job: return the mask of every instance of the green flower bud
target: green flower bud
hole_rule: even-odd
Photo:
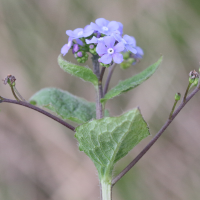
[[[80,63],[81,63],[82,59],[78,57],[77,58],[77,62]]]
[[[198,84],[199,78],[195,78],[194,82],[193,83],[194,86],[197,86]]]
[[[175,100],[178,101],[180,100],[181,96],[181,94],[180,93],[176,93],[175,96]]]
[[[128,60],[126,59],[130,58],[130,53],[128,52],[124,53],[123,56],[124,60]]]
[[[127,69],[132,65],[126,62],[122,62],[120,65],[121,69]]]
[[[134,58],[130,58],[126,61],[130,64],[131,64],[136,60]]]
[[[189,78],[189,83],[193,83],[195,79],[193,78]]]

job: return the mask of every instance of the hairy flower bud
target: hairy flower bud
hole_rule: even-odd
[[[189,77],[192,79],[198,78],[199,76],[198,72],[197,72],[194,70],[189,73]]]
[[[180,100],[181,96],[181,94],[180,93],[176,93],[175,96],[175,100],[178,101]]]

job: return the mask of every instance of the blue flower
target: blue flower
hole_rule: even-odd
[[[74,40],[70,37],[69,36],[68,43],[64,45],[61,49],[61,55],[62,53],[64,57],[66,54],[67,54],[73,43],[72,40]]]
[[[114,21],[109,22],[109,21],[103,18],[100,18],[95,21],[96,23],[96,24],[92,22],[90,23],[92,24],[90,24],[93,30],[96,31],[100,32],[101,33],[106,35],[110,35],[115,31],[119,29],[119,25],[118,22]]]
[[[133,52],[131,53],[135,54],[137,53],[136,46],[136,42],[135,38],[127,35],[124,35],[122,39],[122,36],[121,38],[117,38],[118,43],[119,42],[123,42],[124,46],[125,46],[125,50],[128,51]]]
[[[111,36],[105,36],[104,39],[104,43],[98,43],[97,47],[96,48],[96,52],[101,56],[100,61],[101,62],[105,64],[110,64],[112,61],[113,60],[114,62],[119,64],[120,63],[123,61],[123,55],[118,52],[122,52],[124,49],[124,44],[121,42],[120,42],[115,45],[115,38]]]
[[[84,29],[82,28],[78,28],[73,31],[72,30],[68,30],[67,29],[66,34],[73,39],[79,39],[77,38],[87,37],[91,35],[94,31],[92,27],[89,25],[87,25]]]

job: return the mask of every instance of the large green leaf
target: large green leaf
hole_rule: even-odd
[[[63,59],[61,55],[59,55],[58,59],[58,63],[59,65],[64,71],[69,73],[70,74],[80,78],[86,81],[90,82],[94,84],[94,86],[97,86],[98,84],[98,79],[97,77],[90,68],[85,67],[76,65],[69,62]]]
[[[95,103],[89,102],[81,98],[75,96],[69,93],[69,92],[54,88],[45,88],[39,91],[30,98],[30,103],[36,105],[45,107],[54,112],[60,117],[65,120],[68,119],[72,121],[76,122],[80,124],[88,121],[96,117],[95,107]]]
[[[107,177],[112,175],[112,171],[115,163],[123,157],[135,146],[143,139],[149,135],[149,131],[147,123],[144,120],[138,108],[133,110],[126,113],[121,116],[117,117],[108,117],[101,119],[97,120],[93,120],[80,126],[76,128],[76,132],[75,136],[79,142],[79,149],[87,154],[91,159],[94,163],[98,171],[100,179],[103,177]]]
[[[123,81],[119,82],[119,84],[110,90],[101,100],[102,103],[106,102],[106,101],[115,97],[136,87],[142,83],[146,80],[151,76],[152,76],[162,61],[162,56],[157,62],[150,66],[140,73],[130,78]]]

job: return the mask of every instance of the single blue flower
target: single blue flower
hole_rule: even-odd
[[[124,35],[122,39],[122,36],[120,39],[118,36],[117,41],[119,42],[123,42],[123,43],[125,47],[125,51],[129,51],[133,53],[134,54],[138,53],[137,52],[136,47],[136,41],[134,37],[126,35]]]
[[[105,36],[104,39],[104,43],[98,43],[97,47],[96,48],[96,52],[97,52],[100,57],[101,55],[100,62],[101,62],[105,64],[110,64],[112,61],[113,60],[114,62],[119,64],[120,63],[123,61],[123,55],[118,52],[122,52],[124,49],[124,44],[121,42],[120,42],[115,45],[115,38],[111,36]]]
[[[118,22],[114,21],[109,22],[109,21],[103,18],[100,18],[96,20],[95,23],[91,22],[91,24],[90,24],[93,30],[96,31],[100,32],[101,33],[106,35],[110,35],[115,31],[119,29],[119,25]]]
[[[70,36],[68,39],[68,43],[64,45],[61,49],[61,55],[62,53],[64,57],[66,54],[67,54],[69,50],[72,46],[73,42],[71,41],[73,40]]]
[[[84,29],[82,28],[78,28],[73,31],[72,30],[68,30],[67,29],[66,34],[73,39],[79,39],[77,38],[87,37],[91,35],[94,31],[92,27],[89,25],[87,25]]]

